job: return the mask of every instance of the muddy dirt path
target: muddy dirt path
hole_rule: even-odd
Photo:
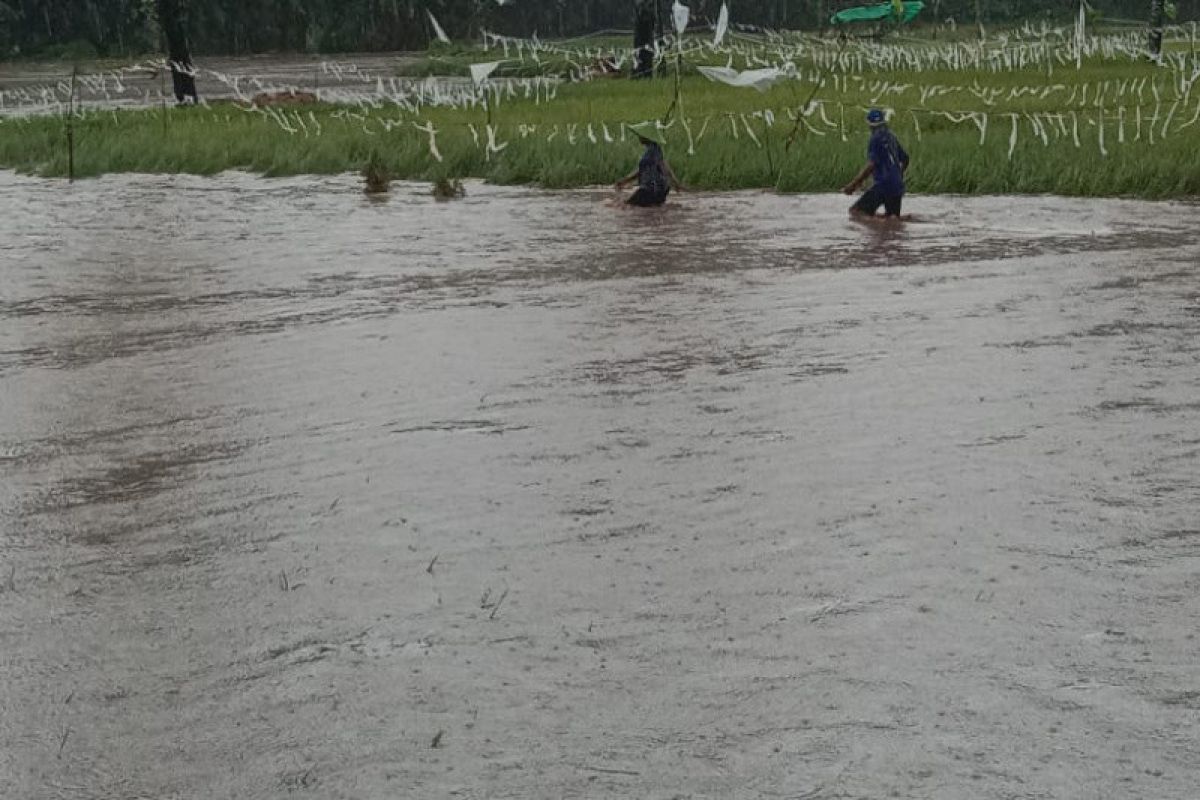
[[[434,203],[423,186],[400,185],[386,203],[366,201],[353,178],[116,177],[65,185],[0,173],[0,778],[18,798],[774,798],[1194,798],[1200,766],[1200,571],[1200,245],[1193,206],[1093,200],[912,198],[928,222],[889,232],[847,223],[844,198],[684,194],[673,207],[640,215],[606,207],[603,192],[551,193],[471,184],[464,202]]]

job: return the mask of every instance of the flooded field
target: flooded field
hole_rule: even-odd
[[[1194,798],[1200,766],[1200,522],[1200,245],[1194,205],[1043,198],[910,198],[923,221],[890,231],[848,223],[845,197],[689,193],[645,214],[609,207],[604,190],[557,193],[469,184],[465,201],[436,203],[424,185],[397,185],[385,202],[366,200],[356,178],[114,177],[70,185],[0,173],[0,783],[11,798],[830,798]]]
[[[397,77],[397,68],[414,58],[411,53],[349,53],[332,56],[274,55],[207,57],[198,60],[196,80],[199,96],[206,101],[249,99],[261,92],[296,91],[313,93],[330,102],[352,103],[379,93],[380,88],[394,91],[416,80]],[[170,74],[159,68],[161,62],[146,58],[143,62],[85,64],[73,89],[77,108],[143,108],[175,103]],[[72,64],[65,62],[0,62],[0,119],[7,115],[60,113],[72,96]],[[450,86],[461,81],[444,77],[439,81]]]

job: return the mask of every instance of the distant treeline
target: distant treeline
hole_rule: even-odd
[[[567,37],[608,29],[631,30],[635,3],[655,0],[508,0],[502,5],[495,0],[180,0],[185,31],[194,53],[227,54],[284,51],[323,52],[422,49],[428,45],[432,32],[426,12],[431,11],[452,38],[473,38],[483,29],[515,36]],[[57,57],[120,56],[159,51],[162,43],[153,0],[0,0],[0,57]],[[1024,19],[1066,21],[1078,7],[1078,0],[927,0],[922,22],[973,24],[978,17],[986,24],[1006,23]],[[832,13],[847,7],[870,4],[873,0],[729,0],[733,23],[773,28],[811,29],[824,25]],[[1151,0],[1089,0],[1102,16],[1118,19],[1148,19]],[[701,22],[715,18],[722,0],[691,0],[692,20]],[[1200,0],[1175,0],[1178,21],[1200,18]],[[660,0],[664,20],[669,18],[670,0]]]

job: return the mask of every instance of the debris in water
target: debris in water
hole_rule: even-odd
[[[506,588],[493,606],[489,618],[494,620],[509,591]]]

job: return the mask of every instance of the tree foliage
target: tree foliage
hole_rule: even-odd
[[[176,0],[184,17],[191,50],[199,54],[286,51],[331,52],[420,49],[428,45],[431,33],[426,13],[431,11],[453,38],[474,38],[483,29],[516,36],[571,36],[607,29],[632,30],[635,0],[506,0],[502,6],[495,0]],[[113,56],[163,51],[163,38],[155,10],[155,0],[0,0],[0,55],[85,57],[90,55]],[[834,11],[871,0],[733,0],[730,4],[734,23],[773,28],[813,28],[824,24]],[[1001,23],[1024,19],[1068,20],[1078,0],[979,0],[978,7],[984,23]],[[978,0],[927,0],[923,21],[974,23]],[[1091,0],[1090,4],[1108,17],[1148,20],[1151,0]],[[691,0],[692,18],[699,23],[714,20],[722,0]],[[1193,20],[1200,17],[1200,0],[1177,0],[1178,20]],[[660,0],[664,17],[669,15],[670,0]]]

